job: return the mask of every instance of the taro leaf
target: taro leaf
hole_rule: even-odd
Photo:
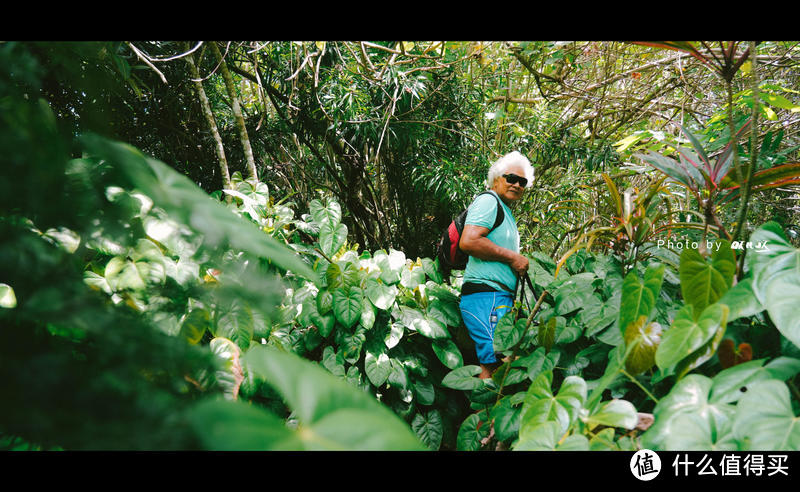
[[[423,269],[425,273],[433,282],[438,284],[442,283],[442,279],[440,271],[438,265],[438,260],[432,260],[428,258],[422,258],[422,263]]]
[[[505,315],[500,318],[495,327],[493,340],[495,352],[500,352],[511,349],[521,340],[524,334],[527,323],[527,319],[523,318],[515,321],[516,312],[510,309]]]
[[[445,325],[432,317],[426,315],[414,319],[411,324],[410,327],[426,337],[433,339],[439,339],[450,338],[450,335]]]
[[[459,428],[457,436],[457,450],[462,451],[478,451],[481,447],[481,440],[488,437],[490,428],[479,414],[470,414],[464,421]],[[481,415],[486,415],[482,411]]]
[[[476,365],[467,365],[453,370],[444,376],[441,384],[446,387],[459,390],[471,391],[483,386],[484,382],[480,379],[476,377],[481,372],[481,368]]]
[[[377,314],[375,306],[369,301],[367,297],[362,297],[362,310],[360,320],[360,324],[363,328],[367,330],[371,329],[374,325],[376,320]]]
[[[387,380],[389,384],[405,389],[409,389],[409,380],[407,371],[405,365],[400,361],[396,359],[390,359],[390,372]]]
[[[388,254],[382,250],[377,251],[373,258],[380,271],[380,278],[385,284],[390,285],[395,284],[399,282],[402,269],[406,267],[406,258],[404,252],[391,250]]]
[[[516,360],[512,364],[512,368],[518,367],[525,368],[528,378],[532,381],[536,380],[541,373],[552,371],[558,362],[559,356],[558,352],[547,352],[544,347],[539,347],[532,353]]]
[[[321,290],[318,294],[316,298],[316,305],[318,314],[324,315],[332,311],[333,305],[333,298],[332,293],[328,290]]]
[[[793,451],[800,449],[800,419],[794,415],[789,389],[785,383],[775,380],[766,380],[753,385],[738,403],[736,415],[733,424],[734,434],[744,445],[743,450],[760,450]]]
[[[324,348],[321,364],[332,374],[338,377],[345,377],[345,372],[343,351],[336,352],[334,348],[330,346]]]
[[[520,437],[513,449],[517,451],[589,451],[589,441],[583,434],[577,434],[564,437],[564,433],[557,422],[549,421],[529,428],[523,428],[520,432]]]
[[[389,310],[392,306],[398,293],[397,287],[387,285],[375,279],[370,278],[366,281],[365,292],[370,301],[378,308],[384,310]]]
[[[750,317],[763,311],[764,307],[760,303],[753,290],[752,278],[748,278],[740,282],[727,291],[718,301],[720,304],[724,304],[728,306],[730,311],[728,319],[728,323],[740,318]]]
[[[0,307],[9,309],[16,307],[17,303],[16,297],[13,288],[8,285],[4,283],[0,283]]]
[[[391,369],[391,365],[390,360],[387,354],[382,352],[377,354],[367,350],[365,358],[364,367],[367,377],[374,386],[379,387],[383,385],[388,379]]]
[[[655,364],[655,357],[661,338],[662,328],[660,324],[656,322],[651,322],[646,324],[646,318],[642,315],[637,322],[629,324],[624,337],[626,346],[630,348],[630,352],[626,360],[626,370],[633,375],[639,374],[648,370]]]
[[[414,290],[418,286],[425,283],[425,272],[422,266],[412,264],[401,269],[401,277],[400,284],[410,290]]]
[[[281,394],[284,400],[295,413],[300,423],[298,433],[306,449],[351,450],[424,450],[423,446],[410,428],[388,408],[378,402],[368,394],[329,374],[316,364],[268,346],[254,346],[244,357],[249,368],[264,379]]]
[[[431,450],[438,450],[441,444],[443,433],[443,424],[441,415],[439,411],[435,409],[425,413],[417,413],[411,423],[412,428],[422,442]]]
[[[491,378],[487,378],[485,379],[479,379],[483,384],[469,393],[468,397],[471,402],[482,405],[487,406],[493,405],[497,400],[499,388],[498,384]]]
[[[512,397],[503,397],[491,411],[491,418],[494,422],[493,425],[495,430],[496,438],[500,441],[504,441],[518,435],[521,421],[521,408],[519,405],[515,406],[512,403]]]
[[[435,339],[432,344],[432,348],[437,357],[444,365],[450,369],[456,369],[463,366],[463,358],[460,351],[452,339]]]
[[[199,308],[195,308],[185,316],[181,324],[180,334],[192,345],[199,343],[205,333],[211,326],[210,314],[207,309]]]
[[[362,308],[362,290],[356,287],[342,288],[338,288],[333,291],[333,309],[336,319],[346,327],[350,328],[360,320]]]
[[[706,307],[715,303],[731,286],[737,267],[734,253],[727,241],[721,241],[721,247],[713,252],[711,264],[696,250],[688,248],[681,254],[679,272],[683,297],[686,302],[694,306],[696,314],[701,314]]]
[[[548,351],[552,348],[555,342],[555,338],[557,322],[557,318],[553,317],[546,322],[539,325],[538,334],[538,343],[544,347]]]
[[[247,350],[253,337],[254,331],[254,318],[251,309],[239,301],[234,301],[230,309],[222,314],[217,320],[214,335],[218,337],[223,337],[229,339],[234,342],[243,350]]]
[[[320,336],[324,338],[328,337],[333,331],[336,321],[334,314],[330,312],[324,315],[312,312],[310,317],[310,321],[317,329]]]
[[[720,372],[713,378],[713,384],[711,391],[710,402],[731,403],[735,402],[749,392],[750,385],[767,379],[786,380],[791,378],[800,372],[800,360],[787,357],[778,357],[764,367],[764,359],[750,361],[731,367]]]
[[[551,390],[552,372],[547,372],[540,375],[531,385],[526,394],[522,410],[521,433],[526,430],[548,421],[554,421],[559,424],[561,433],[565,433],[571,424],[577,417],[579,411],[586,401],[587,391],[586,383],[582,378],[575,376],[568,376],[563,382],[556,396]]]
[[[796,346],[800,348],[800,319],[797,315],[797,304],[800,297],[800,277],[783,275],[768,284],[764,293],[766,307],[771,319],[782,334]]]
[[[615,399],[603,404],[587,417],[585,421],[590,430],[599,425],[614,427],[619,427],[631,430],[636,427],[638,420],[638,416],[635,407],[629,402],[625,400]]]
[[[353,364],[360,358],[361,350],[366,340],[365,331],[364,327],[358,326],[353,334],[346,333],[346,330],[341,330],[337,331],[335,341],[341,350],[341,352],[346,361]]]
[[[342,214],[341,207],[338,202],[331,200],[327,202],[327,205],[323,205],[318,199],[315,199],[310,202],[309,206],[312,218],[318,225],[328,224],[332,226],[339,224],[341,221]]]
[[[414,385],[414,393],[416,397],[418,403],[424,405],[433,405],[435,401],[435,391],[434,387],[432,383],[428,381],[415,381],[413,387]]]
[[[191,408],[187,413],[188,421],[192,426],[204,449],[216,451],[296,451],[305,449],[297,434],[287,427],[284,420],[254,405],[237,401],[213,400],[204,400]]]
[[[655,359],[659,368],[666,370],[681,365],[680,372],[684,372],[698,365],[712,356],[713,351],[709,354],[706,348],[709,343],[719,343],[726,327],[728,306],[720,304],[714,304],[705,309],[698,319],[694,319],[693,308],[691,304],[687,304],[677,314],[670,328],[662,334],[661,344],[657,348]]]
[[[623,282],[619,314],[619,327],[624,337],[627,333],[629,325],[634,324],[645,326],[650,317],[661,289],[665,265],[651,266],[647,268],[644,277],[644,282],[640,281],[635,269],[628,273]],[[644,321],[640,320],[644,316]]]
[[[334,225],[328,222],[324,222],[320,228],[319,239],[320,248],[324,254],[330,257],[337,253],[345,243],[347,236],[347,227],[341,223]]]
[[[667,396],[659,401],[654,410],[654,424],[641,437],[642,448],[663,450],[716,449],[731,449],[732,421],[737,407],[726,403],[708,401],[713,380],[701,375],[691,374],[678,381]]]
[[[451,302],[447,300],[433,299],[428,306],[428,313],[436,319],[449,326],[458,327],[461,322],[461,318],[457,302]]]
[[[592,282],[594,275],[590,273],[587,276],[585,273],[572,276],[558,286],[553,294],[555,301],[555,308],[558,315],[565,315],[583,307],[590,299],[593,293]]]
[[[390,325],[388,333],[386,333],[384,340],[386,347],[390,349],[396,346],[402,338],[405,332],[405,328],[400,322],[395,322]]]
[[[222,388],[225,398],[233,400],[237,399],[239,388],[244,378],[240,356],[241,352],[235,343],[225,338],[218,337],[211,340],[209,347],[212,353],[220,359],[221,367],[215,373],[215,378],[218,385]]]

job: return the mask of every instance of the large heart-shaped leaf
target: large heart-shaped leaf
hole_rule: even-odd
[[[795,416],[790,398],[789,390],[785,383],[775,380],[768,380],[752,385],[749,391],[739,401],[733,427],[736,437],[743,443],[746,450],[756,450],[793,451],[800,449],[800,418]]]
[[[389,310],[392,306],[398,293],[397,287],[393,285],[391,286],[385,284],[375,279],[371,278],[366,280],[365,288],[365,292],[370,301],[378,308],[384,310]]]
[[[587,392],[586,382],[581,378],[576,376],[568,376],[563,382],[556,396],[551,390],[552,373],[548,372],[540,375],[531,385],[526,394],[522,410],[521,434],[524,429],[549,421],[554,421],[558,423],[562,433],[567,431],[570,425],[575,419],[586,400]]]
[[[418,413],[411,422],[411,427],[423,443],[431,450],[438,450],[441,444],[443,433],[443,423],[441,415],[438,410],[434,409],[425,413]]]
[[[384,352],[374,353],[369,350],[367,350],[365,358],[364,367],[367,376],[371,383],[377,387],[382,386],[388,379],[391,369],[390,357]]]
[[[717,402],[731,403],[737,401],[749,391],[750,385],[769,379],[786,380],[791,378],[800,372],[800,360],[788,357],[779,357],[764,366],[765,359],[749,361],[726,369],[714,376],[711,391],[710,402]]]
[[[733,278],[736,272],[736,262],[734,253],[727,241],[720,241],[720,247],[713,252],[710,264],[697,250],[688,248],[681,253],[679,273],[683,298],[686,302],[694,306],[696,314],[701,314],[706,307],[715,303],[731,287]]]
[[[360,288],[354,287],[344,287],[333,290],[333,309],[336,319],[346,327],[351,328],[354,324],[360,320],[362,308],[362,298],[363,294]]]
[[[324,222],[320,228],[319,239],[319,243],[322,251],[329,257],[337,253],[344,244],[347,237],[347,227],[343,224],[339,223],[334,225],[329,222]]]
[[[646,318],[642,315],[637,322],[629,324],[624,337],[626,346],[630,348],[630,352],[626,360],[626,368],[631,374],[635,375],[648,370],[655,364],[655,355],[661,340],[662,329],[660,323],[654,322],[645,324]]]
[[[583,273],[571,276],[558,286],[553,293],[555,303],[556,313],[560,315],[565,315],[581,308],[591,299],[594,291],[592,284],[594,277],[593,273]]]
[[[524,368],[527,374],[528,378],[532,381],[536,380],[540,374],[551,371],[554,369],[560,357],[559,352],[547,352],[544,347],[538,347],[535,351],[528,355],[520,358],[512,362],[512,368]]]
[[[495,352],[501,352],[513,348],[523,337],[527,323],[527,319],[523,318],[515,321],[516,311],[510,310],[500,319],[495,327],[493,341]]]
[[[460,451],[475,451],[481,448],[481,441],[489,436],[490,426],[486,425],[485,418],[482,422],[480,414],[470,414],[464,421],[459,428],[457,436],[457,449]]]
[[[564,432],[557,422],[547,421],[533,427],[521,429],[519,439],[514,447],[514,451],[589,451],[589,441],[583,434],[575,434],[564,437]]]
[[[661,288],[665,267],[664,265],[651,266],[645,271],[644,282],[640,281],[635,269],[628,273],[623,282],[619,313],[619,327],[624,337],[630,337],[630,334],[626,335],[629,326],[634,323],[644,327],[649,320]]]
[[[631,403],[625,400],[615,399],[607,402],[600,406],[590,415],[585,420],[587,426],[591,429],[599,425],[615,427],[619,427],[631,430],[635,428],[638,421],[638,417],[636,409]]]
[[[702,358],[704,362],[710,356],[707,352],[702,350],[707,343],[721,340],[721,336],[724,332],[727,321],[728,307],[719,303],[709,306],[695,321],[693,305],[687,304],[678,312],[670,328],[662,334],[662,340],[656,352],[655,362],[663,371],[674,368],[684,361],[694,367],[696,362]],[[686,370],[692,367],[686,366]]]
[[[709,402],[709,396],[713,380],[701,375],[691,374],[677,382],[668,395],[660,400],[653,411],[654,425],[641,436],[642,447],[655,450],[681,450],[700,449],[704,450],[721,449],[736,449],[732,439],[732,420],[736,410],[735,406],[722,402]]]
[[[724,304],[728,306],[730,311],[728,319],[728,322],[741,318],[752,316],[763,311],[764,309],[753,291],[752,278],[748,278],[740,282],[727,291],[718,301],[720,304]]]
[[[456,369],[463,366],[463,358],[460,351],[452,339],[435,339],[432,344],[432,348],[437,357],[444,365],[450,369]]]
[[[477,389],[484,385],[484,382],[480,379],[476,377],[481,371],[481,367],[474,365],[467,365],[454,370],[445,375],[442,381],[442,386],[454,389],[469,391]]]
[[[313,220],[321,226],[325,224],[330,224],[332,227],[341,222],[342,213],[340,204],[333,200],[329,200],[324,206],[319,199],[315,199],[310,202],[309,207]]]
[[[348,383],[329,374],[316,364],[268,346],[255,346],[248,351],[244,358],[248,368],[262,377],[281,394],[284,400],[295,413],[300,423],[298,433],[307,449],[378,450],[423,450],[424,448],[409,427],[391,411],[366,393]]]

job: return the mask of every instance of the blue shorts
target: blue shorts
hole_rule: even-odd
[[[463,320],[471,337],[475,343],[478,359],[481,364],[488,364],[497,362],[493,345],[493,333],[498,320],[513,307],[513,298],[510,293],[502,292],[478,292],[461,297],[460,308]]]

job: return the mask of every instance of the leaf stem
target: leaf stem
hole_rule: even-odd
[[[651,399],[657,404],[659,403],[659,400],[649,391],[637,380],[623,368],[620,368],[619,371],[631,380],[635,384]]]

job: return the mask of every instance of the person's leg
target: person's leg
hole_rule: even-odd
[[[460,305],[462,317],[470,335],[475,343],[478,358],[481,368],[480,378],[489,378],[494,370],[501,365],[495,354],[493,342],[494,329],[498,321],[512,308],[513,300],[510,294],[498,292],[480,292],[462,297]]]

